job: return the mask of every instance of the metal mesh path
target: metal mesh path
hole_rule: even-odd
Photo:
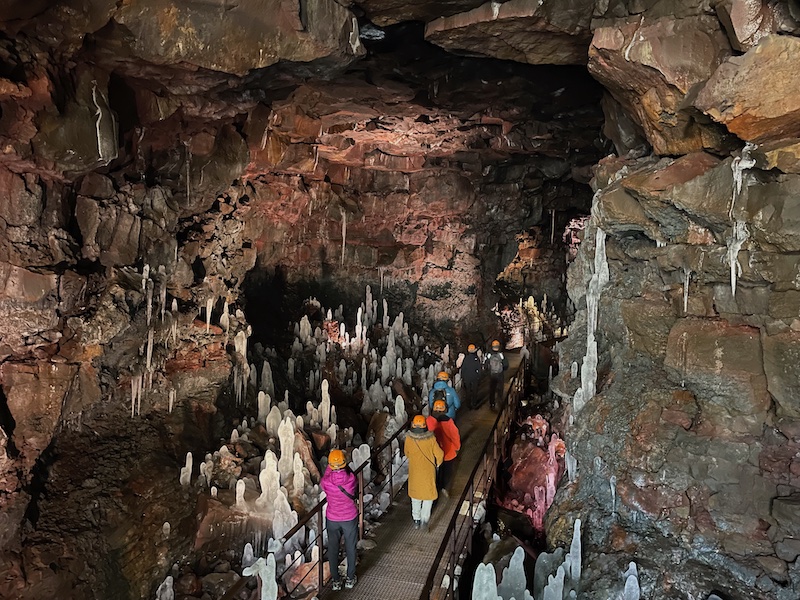
[[[485,442],[497,416],[485,400],[488,388],[488,383],[484,380],[479,396],[485,401],[477,411],[462,407],[456,421],[462,437],[462,447],[456,460],[449,498],[439,497],[434,506],[428,532],[413,529],[410,501],[404,488],[398,493],[395,503],[373,529],[375,547],[360,553],[357,570],[358,584],[351,590],[332,591],[329,584],[321,592],[320,599],[375,600],[419,600],[426,580],[453,513],[457,510],[458,499],[468,483],[467,479],[473,468],[481,459]],[[519,353],[508,353],[509,367],[507,375],[516,371],[520,361]],[[510,385],[506,376],[505,389]]]

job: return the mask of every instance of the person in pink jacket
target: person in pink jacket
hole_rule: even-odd
[[[358,538],[357,478],[347,467],[344,451],[335,448],[329,452],[328,466],[320,482],[321,486],[327,497],[326,527],[328,535],[327,559],[329,563],[332,580],[332,590],[337,591],[342,589],[342,583],[338,569],[338,557],[341,537],[344,539],[347,562],[347,572],[344,587],[351,590],[356,584],[356,549]]]

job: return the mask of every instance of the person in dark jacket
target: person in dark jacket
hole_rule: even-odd
[[[489,374],[489,398],[490,406],[493,410],[497,405],[498,401],[502,399],[503,388],[505,379],[505,372],[509,366],[508,360],[503,354],[499,340],[493,340],[491,347],[491,351],[487,353],[484,359],[484,365]]]
[[[477,349],[474,344],[470,344],[467,349],[467,353],[461,365],[460,372],[463,385],[464,399],[465,405],[471,409],[475,409],[479,406],[478,397],[478,388],[482,373],[482,365],[479,357],[477,353]]]
[[[433,407],[433,412],[426,420],[428,430],[433,432],[437,442],[443,451],[443,461],[437,470],[437,488],[444,497],[449,497],[448,487],[452,476],[454,461],[461,446],[460,433],[454,422],[446,413],[446,403],[442,400],[435,400]]]
[[[448,384],[449,376],[447,372],[442,371],[437,374],[437,379],[429,393],[428,400],[430,409],[432,410],[433,404],[436,399],[445,399],[447,406],[447,413],[450,418],[455,420],[457,411],[461,405],[460,399],[455,389]]]
[[[356,501],[357,478],[347,467],[344,451],[335,448],[329,452],[328,466],[319,484],[327,496],[326,528],[328,535],[327,559],[329,563],[332,580],[332,590],[337,591],[342,589],[342,583],[338,569],[338,559],[340,540],[344,538],[347,561],[347,572],[344,587],[351,590],[357,582],[356,571],[356,550],[358,539],[358,509]]]

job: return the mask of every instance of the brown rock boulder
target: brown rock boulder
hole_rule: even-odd
[[[471,53],[530,64],[586,64],[589,44],[588,20],[592,3],[585,0],[573,0],[569,2],[556,2],[552,0],[511,0],[505,3],[489,2],[468,12],[434,20],[426,25],[425,36],[427,40],[451,51],[467,51]]]
[[[721,146],[724,140],[719,131],[697,119],[693,112],[683,107],[684,100],[693,86],[708,79],[719,65],[730,53],[730,47],[717,19],[705,15],[681,19],[666,18],[648,22],[643,17],[640,21],[596,28],[590,48],[588,68],[591,74],[604,85],[625,110],[642,128],[655,153],[663,155],[680,154]]]
[[[787,417],[800,418],[800,371],[797,367],[800,363],[800,332],[787,332],[779,335],[765,336],[763,340],[764,350],[764,366],[767,378],[767,386],[770,393],[776,402],[778,415]]]
[[[715,7],[718,17],[725,28],[732,46],[735,50],[744,52],[755,46],[759,41],[776,30],[777,24],[774,6],[764,0],[720,0]]]
[[[672,328],[668,337],[665,365],[678,381],[684,382],[687,388],[693,391],[703,412],[703,425],[707,434],[725,437],[747,434],[760,435],[770,406],[770,401],[764,369],[759,329],[733,325],[727,322],[702,319],[681,319]]]
[[[770,35],[742,56],[733,57],[722,63],[697,96],[695,106],[722,124],[742,139],[758,143],[780,139],[800,137],[800,73],[797,68],[800,57],[800,39],[789,36]]]
[[[129,34],[123,39],[134,55],[156,64],[185,64],[215,71],[244,75],[250,70],[267,67],[280,61],[307,62],[328,57],[333,63],[346,64],[365,53],[359,38],[357,22],[352,13],[334,0],[313,0],[302,5],[278,0],[261,1],[246,0],[228,5],[203,3],[187,4],[157,0],[138,0],[122,4],[111,19],[122,28],[108,28],[109,42],[118,42],[113,32],[122,30]]]

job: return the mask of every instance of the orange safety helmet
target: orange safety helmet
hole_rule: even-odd
[[[328,459],[328,465],[334,470],[339,470],[343,469],[346,465],[346,460],[345,455],[343,451],[339,449],[332,449],[329,454]]]
[[[473,353],[476,352],[477,349],[475,345],[473,344],[469,344],[467,350],[469,353]]]
[[[496,351],[500,350],[501,346],[500,341],[498,340],[493,340],[491,345],[492,349]]]
[[[447,410],[447,405],[445,401],[440,399],[434,401],[433,406],[433,412],[446,412]]]
[[[427,429],[427,425],[426,420],[424,416],[420,414],[415,416],[412,421],[411,425],[412,429]]]
[[[449,379],[449,375],[448,373],[444,371],[440,371],[437,375],[437,380],[440,381],[448,381]]]

